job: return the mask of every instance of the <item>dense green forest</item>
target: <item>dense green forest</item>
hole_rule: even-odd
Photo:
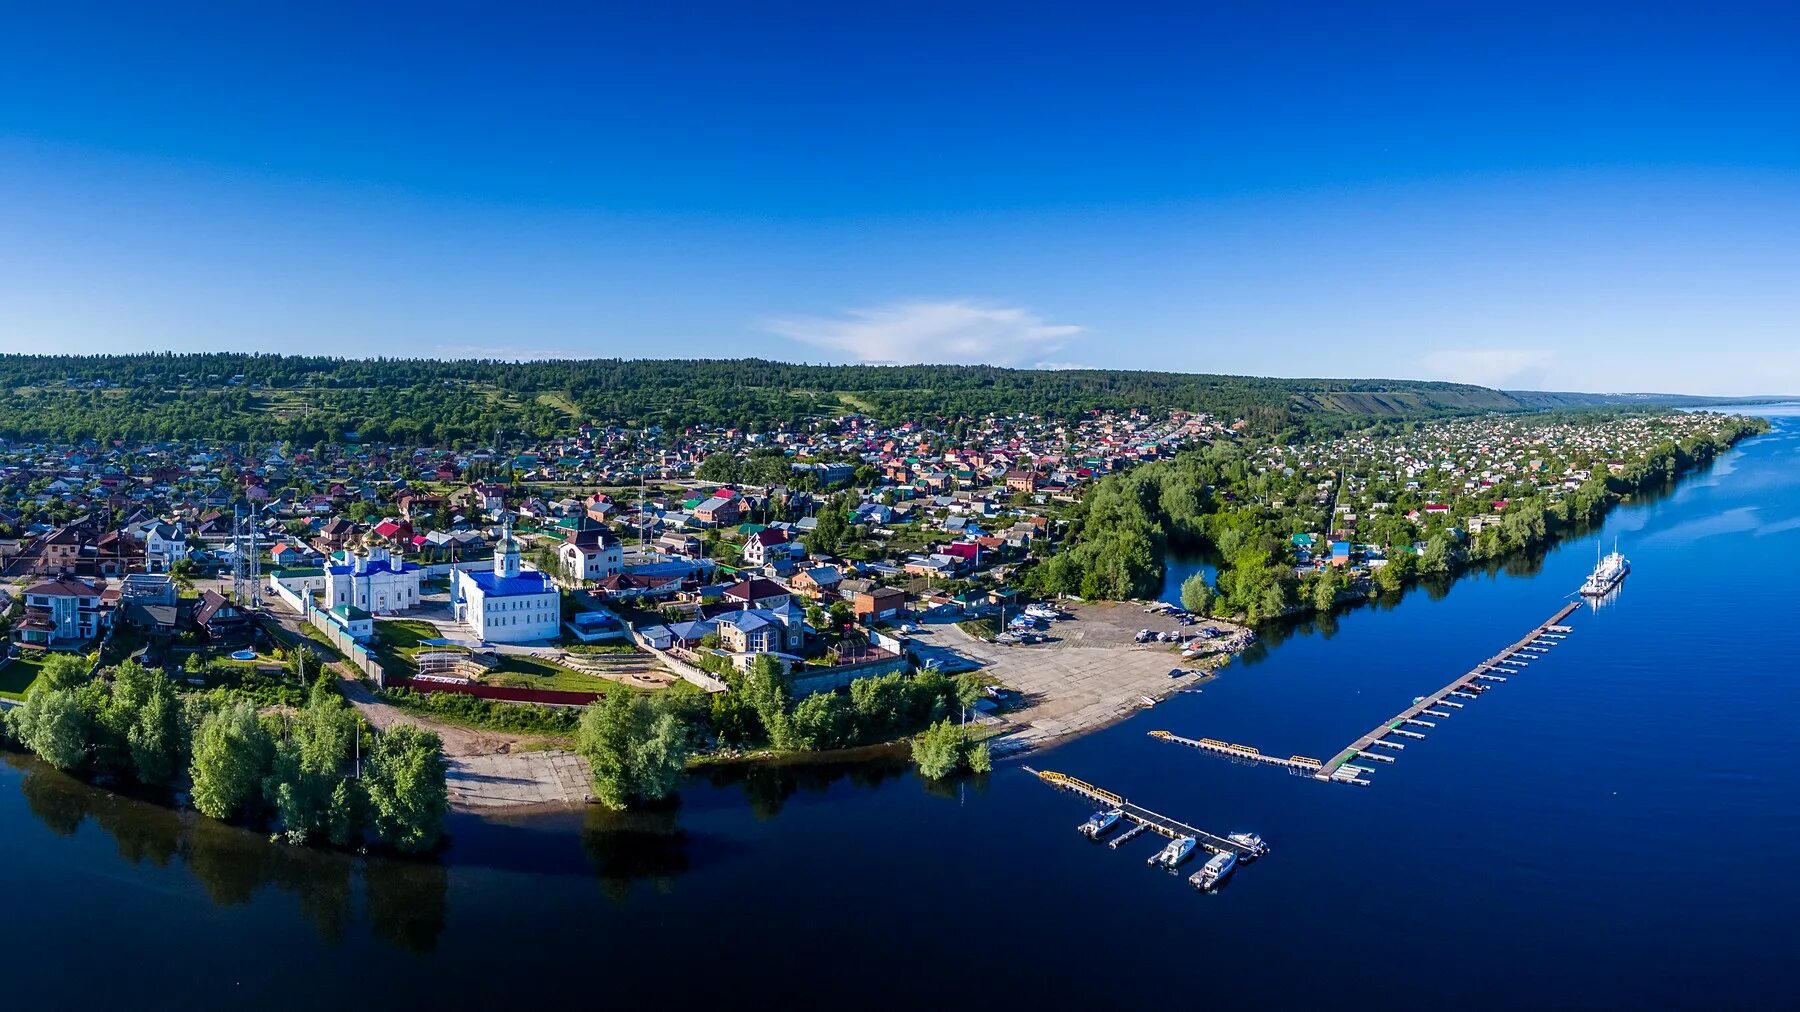
[[[353,432],[366,441],[456,445],[567,432],[583,422],[675,429],[698,425],[770,428],[822,414],[864,413],[891,422],[1018,412],[1065,418],[1096,409],[1191,410],[1244,419],[1260,434],[1294,436],[1341,430],[1375,419],[1420,418],[1481,411],[1531,410],[1523,398],[1478,386],[1421,381],[1284,379],[1110,370],[1034,371],[981,366],[860,366],[799,365],[759,360],[571,360],[516,362],[484,360],[360,359],[219,353],[98,356],[0,355],[0,437],[70,441],[93,438],[331,441]]]

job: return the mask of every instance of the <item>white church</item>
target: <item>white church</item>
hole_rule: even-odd
[[[421,567],[415,563],[394,560],[385,547],[373,546],[364,553],[352,553],[349,564],[329,566],[326,571],[326,606],[328,610],[342,605],[372,613],[389,613],[410,610],[420,603]]]
[[[561,601],[559,591],[548,575],[536,570],[521,570],[519,545],[508,528],[495,553],[493,571],[457,571],[453,583],[452,605],[456,619],[471,629],[480,640],[497,643],[517,643],[553,639],[558,636],[561,623]]]

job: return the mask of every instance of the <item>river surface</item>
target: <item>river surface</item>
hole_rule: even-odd
[[[1089,807],[1008,765],[981,779],[928,787],[900,763],[780,768],[694,779],[671,811],[619,817],[596,810],[496,820],[454,817],[452,847],[437,864],[368,860],[269,845],[260,836],[94,790],[13,755],[0,764],[0,937],[10,1006],[323,1008],[350,999],[382,1008],[523,1007],[548,1000],[619,1007],[639,999],[722,1008],[1063,1007],[1787,1007],[1800,981],[1793,957],[1800,931],[1800,583],[1800,414],[1773,409],[1775,426],[1669,491],[1617,508],[1600,531],[1437,589],[1274,634],[1205,689],[1033,759],[1211,831],[1260,831],[1274,850],[1212,897],[1144,864],[1155,844],[1143,837],[1114,852],[1075,835]],[[1635,568],[1616,601],[1571,617],[1575,632],[1545,659],[1461,710],[1357,789],[1228,763],[1145,737],[1153,727],[1252,744],[1266,752],[1327,757],[1422,693],[1436,689],[1553,613],[1615,537]]]

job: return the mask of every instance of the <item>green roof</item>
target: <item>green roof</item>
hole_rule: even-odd
[[[369,613],[352,605],[340,604],[331,609],[331,614],[345,621],[358,621],[367,620],[372,617]]]

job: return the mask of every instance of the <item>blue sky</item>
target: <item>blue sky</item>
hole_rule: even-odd
[[[0,351],[222,349],[430,356],[762,356],[801,361],[981,361],[1046,368],[1081,365],[1287,375],[1425,377],[1557,389],[1800,393],[1800,16],[1791,5],[1486,5],[1328,3],[1095,8],[1090,5],[643,4],[630,11],[536,11],[500,4],[358,5],[18,5],[0,10]]]

